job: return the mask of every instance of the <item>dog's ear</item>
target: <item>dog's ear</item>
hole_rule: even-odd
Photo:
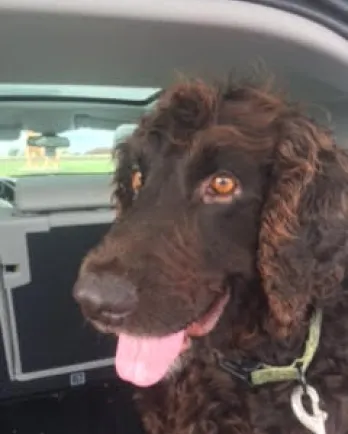
[[[261,222],[258,265],[269,305],[273,325],[271,329],[278,334],[286,335],[301,322],[310,306],[324,305],[333,301],[345,276],[348,248],[348,157],[334,144],[330,134],[302,115],[292,115],[280,122],[279,140],[276,146],[268,196],[265,202]]]

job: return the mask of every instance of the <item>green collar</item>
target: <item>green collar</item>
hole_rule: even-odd
[[[291,365],[285,366],[276,366],[260,363],[246,363],[240,364],[221,358],[218,359],[218,363],[223,370],[236,377],[245,381],[251,386],[260,386],[269,383],[299,380],[304,376],[315,355],[318,348],[320,339],[322,322],[322,312],[319,308],[313,315],[310,322],[308,336],[302,357],[295,359]]]

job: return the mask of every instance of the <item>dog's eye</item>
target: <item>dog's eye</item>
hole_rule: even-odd
[[[209,186],[213,194],[226,196],[227,195],[231,195],[235,191],[237,184],[236,180],[231,176],[227,175],[219,175],[212,178]]]
[[[135,171],[132,176],[132,188],[134,193],[137,194],[142,186],[143,181],[142,178],[142,173],[139,171]]]
[[[240,195],[242,191],[241,186],[239,182],[232,174],[228,173],[221,173],[205,179],[198,190],[200,196],[202,201],[207,204],[219,203],[220,204],[227,204],[232,202],[235,198],[235,197]]]

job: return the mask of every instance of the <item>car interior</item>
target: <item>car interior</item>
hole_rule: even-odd
[[[86,324],[72,297],[72,289],[82,257],[106,232],[116,213],[112,200],[112,174],[117,162],[111,159],[112,147],[133,130],[141,116],[152,107],[162,90],[182,75],[213,80],[247,76],[256,69],[272,74],[280,87],[285,89],[291,99],[302,101],[314,117],[333,128],[339,144],[344,147],[347,139],[348,87],[348,13],[327,1],[299,2],[293,1],[169,0],[154,2],[150,0],[50,2],[42,0],[7,0],[0,3],[0,374],[0,433],[63,433],[95,432],[132,433],[142,431],[131,402],[131,387],[117,378],[114,367],[116,338],[101,335]],[[29,145],[25,135],[30,130],[48,138],[59,135],[68,137],[68,148],[60,152],[58,166],[44,166],[51,154],[36,154],[39,162],[26,168]],[[83,131],[79,140],[73,135]]]

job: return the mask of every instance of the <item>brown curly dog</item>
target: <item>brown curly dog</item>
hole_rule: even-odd
[[[252,85],[211,86],[198,80],[179,83],[162,94],[155,109],[144,117],[130,139],[116,150],[118,166],[115,176],[115,194],[119,207],[119,214],[109,233],[85,258],[73,293],[87,319],[99,330],[119,336],[115,367],[120,377],[138,386],[136,398],[148,434],[271,434],[310,433],[310,423],[297,418],[312,412],[307,394],[318,392],[320,410],[327,412],[326,433],[348,433],[348,307],[346,273],[348,262],[348,155],[336,146],[330,133],[303,114],[300,108],[262,86]],[[292,409],[298,397],[302,410]]]

